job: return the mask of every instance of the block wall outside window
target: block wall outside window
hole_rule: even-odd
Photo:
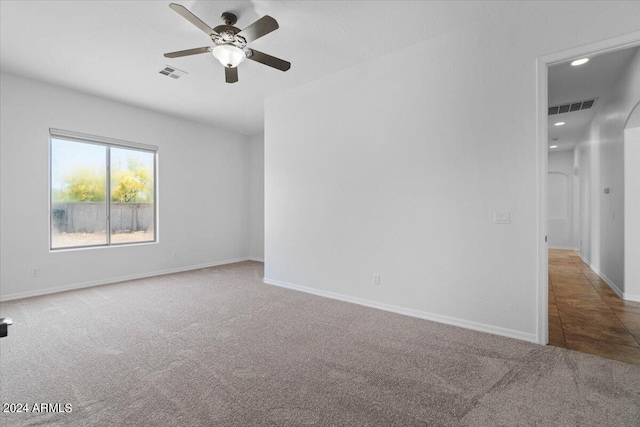
[[[156,194],[157,148],[103,138],[52,130],[50,141],[50,246],[51,250],[151,242],[156,242]]]

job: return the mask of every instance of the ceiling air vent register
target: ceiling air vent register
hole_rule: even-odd
[[[595,104],[598,98],[588,100],[575,102],[549,107],[548,111],[548,115],[562,114],[576,111],[588,109],[592,108]]]
[[[174,79],[177,79],[188,73],[186,72],[170,66],[166,66],[164,69],[159,71],[159,73]]]

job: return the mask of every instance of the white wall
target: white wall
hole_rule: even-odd
[[[640,99],[640,51],[637,51],[626,70],[613,85],[606,95],[599,99],[596,115],[575,149],[576,155],[576,164],[580,170],[580,198],[582,217],[581,237],[582,241],[581,254],[608,282],[622,293],[625,293],[624,270],[624,192],[624,129],[628,116]],[[605,188],[609,188],[609,194],[604,193]]]
[[[264,260],[264,133],[250,137],[250,156],[249,175],[250,197],[250,243],[249,254],[252,259],[261,261]]]
[[[573,200],[574,188],[574,157],[573,150],[566,150],[564,151],[550,151],[548,157],[548,243],[550,248],[569,249],[575,249],[573,236],[574,212]]]
[[[624,246],[624,264],[625,272],[624,276],[625,292],[625,298],[640,302],[640,182],[640,107],[636,106],[633,116],[624,132],[624,157],[625,189],[624,202],[625,206],[624,229],[625,233]],[[629,125],[636,126],[638,127],[629,127]]]
[[[249,148],[248,137],[53,86],[3,73],[0,80],[1,221],[0,292],[3,299],[95,283],[104,283],[120,277],[133,277],[165,271],[246,258],[249,250],[249,173]],[[154,145],[158,145],[159,195],[159,243],[143,245],[49,252],[48,191],[48,133],[50,127]],[[36,266],[39,270],[39,277],[31,277],[30,270]],[[177,252],[178,258],[172,259],[173,252]]]
[[[555,171],[564,173],[568,175],[572,175],[574,171],[574,154],[573,150],[566,150],[562,151],[549,151],[548,158],[548,171],[550,172]]]
[[[537,340],[537,222],[536,57],[639,30],[640,3],[504,3],[504,13],[478,20],[476,24],[409,47],[266,100],[265,120],[265,281],[469,327],[533,341]],[[497,226],[493,221],[495,210],[511,211],[511,224]],[[373,273],[382,275],[380,286],[371,285]]]

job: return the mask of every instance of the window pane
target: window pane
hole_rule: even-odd
[[[155,154],[150,152],[111,147],[110,153],[111,163],[111,243],[122,243],[154,241],[154,162]]]
[[[103,245],[107,244],[106,225],[106,147],[98,145],[88,144],[57,139],[51,139],[51,219],[52,223],[51,232],[51,248],[58,248],[97,245]]]

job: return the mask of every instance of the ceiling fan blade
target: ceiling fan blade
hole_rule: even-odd
[[[282,71],[286,71],[290,69],[292,63],[261,52],[254,49],[250,49],[251,54],[246,56],[247,58]]]
[[[179,51],[167,53],[164,54],[165,57],[170,58],[174,58],[188,56],[192,55],[205,53],[210,52],[212,48],[210,47],[200,47],[202,48],[197,48]]]
[[[172,9],[210,36],[217,33],[210,27],[196,16],[183,6],[175,3],[172,3],[168,6]]]
[[[233,83],[238,82],[238,74],[237,67],[233,67],[233,68],[229,67],[225,67],[225,79],[227,83]]]
[[[254,41],[263,36],[279,28],[277,21],[273,18],[267,15],[266,15],[261,18],[246,28],[241,31],[238,35],[243,37],[247,43]]]

